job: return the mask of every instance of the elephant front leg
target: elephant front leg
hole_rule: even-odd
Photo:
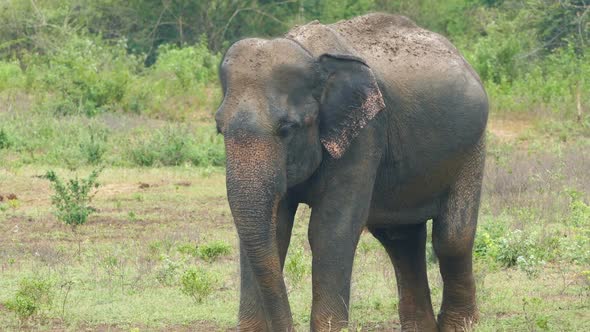
[[[313,297],[311,319],[311,331],[338,331],[348,326],[350,290],[351,277],[355,252],[362,230],[366,222],[371,196],[372,185],[373,181],[368,180],[365,184],[354,189],[348,188],[340,188],[332,194],[328,193],[325,197],[317,206],[313,206],[309,232],[309,239],[313,257],[312,268]]]
[[[238,324],[238,331],[250,331],[254,332],[263,331],[270,331],[269,327],[270,323],[267,319],[262,302],[262,295],[257,285],[256,279],[246,254],[242,245],[240,245],[240,272],[241,276],[240,293],[240,302]],[[279,252],[281,267],[283,267],[290,242],[291,235],[297,204],[290,202],[286,199],[280,202],[277,214],[277,244]]]
[[[342,228],[337,225],[330,226],[323,221],[313,220],[311,222],[322,225],[310,226],[310,244],[313,256],[312,269],[313,297],[311,319],[311,331],[338,331],[348,326],[350,290],[350,286],[354,255],[361,231],[358,226],[348,224]]]

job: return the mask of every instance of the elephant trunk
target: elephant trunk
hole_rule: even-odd
[[[273,331],[292,331],[292,318],[283,277],[276,238],[277,212],[280,201],[286,190],[285,162],[281,158],[279,144],[271,137],[264,137],[243,133],[239,133],[225,138],[227,159],[227,191],[230,207],[239,236],[241,249],[241,268],[251,270],[241,272],[243,276],[250,273],[249,280],[254,281],[245,285],[242,277],[241,292],[252,291],[249,287],[255,287],[264,312],[267,328]],[[247,308],[240,308],[240,321],[248,319]]]

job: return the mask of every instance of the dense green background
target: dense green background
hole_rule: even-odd
[[[23,164],[34,163],[79,165],[103,162],[113,165],[176,165],[186,163],[215,166],[224,164],[222,142],[212,129],[212,116],[221,98],[217,80],[217,67],[222,53],[232,42],[247,36],[279,36],[294,25],[317,19],[327,23],[373,11],[395,12],[409,16],[423,26],[447,36],[460,49],[484,80],[492,105],[492,113],[511,112],[543,114],[565,120],[579,119],[578,129],[588,130],[588,118],[581,109],[590,102],[590,60],[586,54],[590,43],[588,5],[582,0],[553,1],[543,0],[451,0],[447,1],[341,0],[244,1],[226,0],[150,0],[5,0],[0,5],[0,112],[0,140],[0,156],[12,163]],[[158,130],[146,130],[146,126],[127,122],[113,130],[111,114],[135,115],[161,122],[155,124]],[[33,135],[29,128],[37,128]]]
[[[220,55],[232,42],[247,36],[277,36],[287,31],[289,27],[316,19],[328,23],[373,11],[395,12],[407,15],[421,25],[447,36],[458,46],[485,81],[496,108],[529,110],[534,107],[546,107],[567,113],[573,110],[577,90],[589,91],[590,61],[585,54],[590,44],[588,5],[584,0],[551,1],[547,0],[451,0],[447,1],[341,0],[246,1],[224,0],[199,1],[195,0],[129,1],[107,0],[56,0],[52,1],[4,0],[0,8],[0,89],[3,95],[21,92],[31,96],[38,107],[59,114],[83,113],[90,115],[105,111],[126,111],[174,117],[185,113],[177,108],[205,109],[211,112],[220,95],[206,88],[217,83],[216,68]],[[168,101],[172,95],[183,97],[186,102],[179,105]]]

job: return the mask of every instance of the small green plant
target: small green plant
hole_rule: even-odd
[[[213,292],[216,281],[215,277],[209,272],[201,268],[190,268],[182,274],[180,281],[180,285],[182,293],[193,298],[196,303],[200,303]]]
[[[136,222],[140,219],[139,218],[135,212],[131,211],[129,211],[127,216],[129,221],[132,222]]]
[[[199,253],[198,248],[196,245],[189,243],[184,243],[177,246],[177,251],[183,254],[195,257],[199,256]]]
[[[496,259],[505,266],[508,267],[517,266],[518,258],[522,256],[526,256],[534,245],[530,236],[520,230],[516,230],[509,233],[504,237],[503,237],[498,240],[497,249],[498,250]]]
[[[214,262],[218,257],[229,255],[231,252],[231,246],[223,241],[216,241],[201,245],[197,248],[198,256],[202,259],[208,262]]]
[[[168,255],[174,246],[176,244],[172,240],[168,239],[164,239],[149,243],[148,248],[148,253],[155,258],[161,261],[168,257]]]
[[[570,199],[569,207],[570,209],[570,215],[568,219],[568,222],[575,226],[584,226],[590,222],[590,205],[586,204],[583,200],[583,194],[575,190],[565,190]]]
[[[550,330],[549,325],[549,319],[545,314],[540,313],[541,305],[544,301],[540,298],[536,297],[522,299],[524,317],[527,322],[528,327],[530,331],[536,331],[541,330],[546,331]]]
[[[524,256],[518,256],[516,263],[519,269],[525,272],[529,278],[533,278],[538,276],[542,267],[545,265],[545,261],[541,259],[533,254],[526,257]]]
[[[19,283],[19,287],[15,295],[5,303],[6,308],[15,313],[22,322],[23,322],[50,308],[53,300],[52,283],[46,279],[36,278],[24,278]]]
[[[105,132],[100,131],[96,132],[92,129],[94,128],[89,128],[89,136],[88,140],[82,141],[80,144],[80,150],[85,159],[88,164],[95,165],[99,164],[102,160],[107,148],[106,147],[107,136]]]
[[[5,131],[4,129],[0,129],[0,150],[9,148],[10,146],[11,148],[12,143],[8,135]]]
[[[16,198],[12,199],[10,199],[7,201],[8,205],[9,208],[14,209],[18,209],[20,206],[20,201]]]
[[[165,286],[171,286],[176,283],[178,276],[178,271],[184,266],[183,262],[170,259],[170,257],[166,256],[163,259],[163,264],[160,269],[157,270],[156,274],[156,278],[159,283]]]
[[[50,182],[55,193],[51,198],[53,206],[57,209],[56,214],[58,220],[70,226],[74,231],[78,225],[84,224],[91,213],[96,210],[89,205],[94,196],[93,189],[98,188],[99,184],[97,181],[101,169],[94,169],[86,179],[74,178],[65,183],[59,178],[55,172],[51,170],[47,172],[45,176]]]
[[[305,254],[302,248],[296,248],[293,252],[289,253],[288,258],[285,264],[285,269],[286,275],[289,281],[291,281],[294,285],[298,285],[302,280],[308,273],[307,265],[305,265],[304,258]]]

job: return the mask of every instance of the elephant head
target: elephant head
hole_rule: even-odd
[[[248,259],[255,282],[251,287],[258,287],[267,322],[275,330],[290,329],[291,317],[276,239],[277,208],[288,189],[308,179],[326,158],[338,159],[342,157],[353,140],[372,118],[385,107],[375,76],[364,60],[350,55],[326,54],[314,58],[302,45],[290,39],[245,39],[234,44],[226,53],[220,67],[220,76],[224,95],[224,99],[215,116],[218,130],[224,135],[227,158],[227,189],[228,199],[240,241],[242,260]]]

